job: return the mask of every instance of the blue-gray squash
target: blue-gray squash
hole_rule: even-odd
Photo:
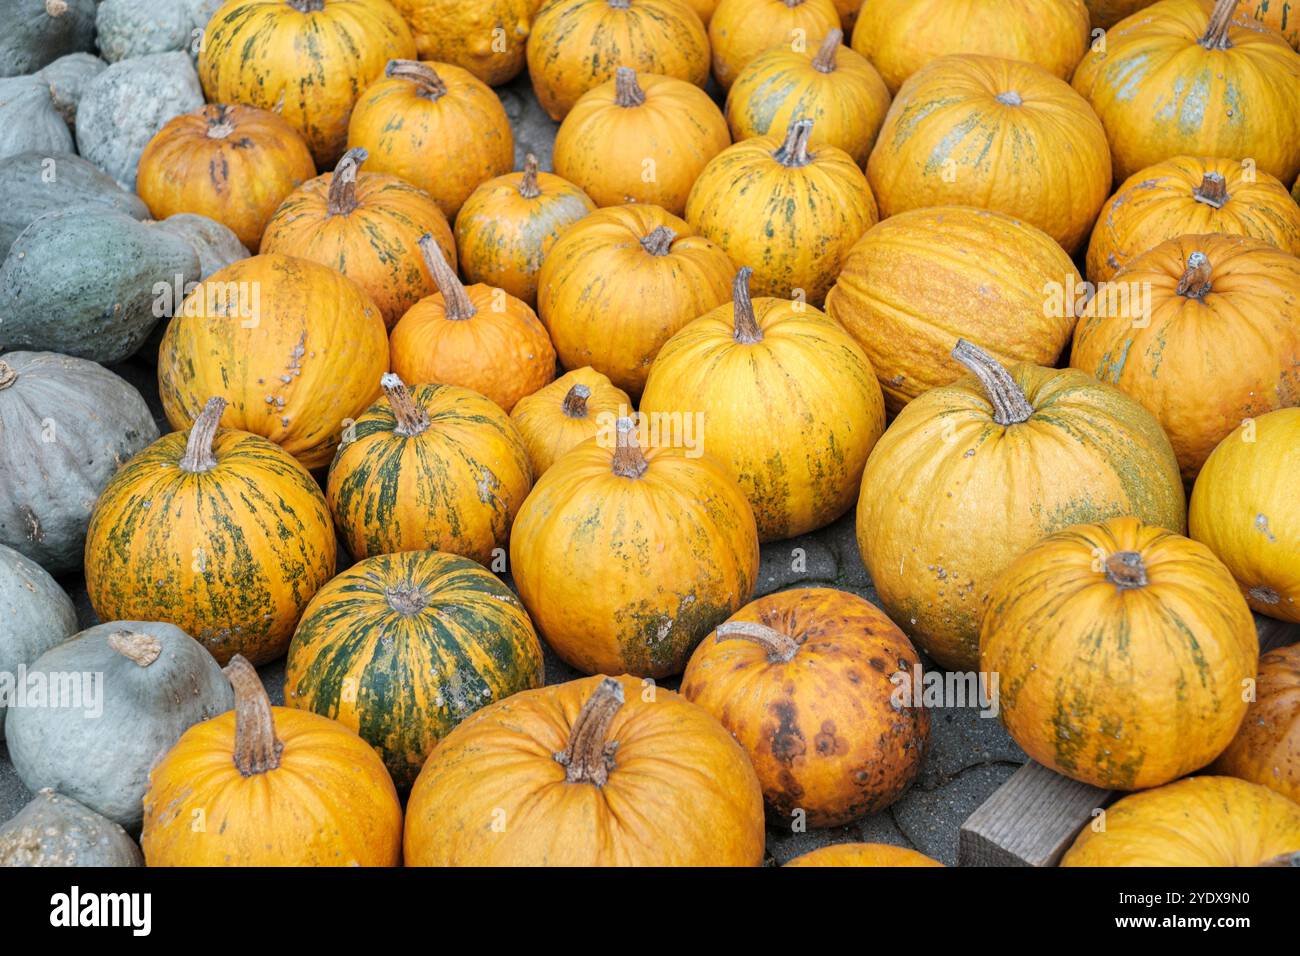
[[[94,0],[0,0],[0,77],[32,73],[64,54],[93,49],[96,10]]]
[[[71,151],[74,145],[71,132],[62,116],[55,107],[48,84],[36,76],[18,76],[0,79],[0,158],[31,150],[46,153]]]
[[[62,56],[44,67],[36,74],[48,85],[54,105],[70,128],[74,128],[77,106],[86,85],[107,67],[107,63],[90,53],[79,52]]]
[[[234,708],[233,691],[220,666],[207,650],[173,624],[121,621],[94,626],[46,652],[28,668],[28,682],[45,680],[52,690],[45,706],[11,708],[6,736],[9,753],[19,778],[32,791],[50,787],[129,829],[141,823],[149,772],[190,726]],[[64,691],[53,693],[55,674]]]
[[[100,0],[96,20],[98,44],[102,56],[110,62],[161,52],[197,50],[199,33],[220,2],[212,0]]]
[[[70,798],[47,788],[39,791],[19,813],[0,827],[0,867],[132,867],[145,865],[139,847],[119,825]]]
[[[15,681],[20,668],[33,663],[41,654],[72,636],[77,630],[76,612],[72,601],[50,574],[33,561],[14,549],[0,543],[0,740],[4,737],[6,705],[11,687],[5,687],[5,681]],[[0,444],[6,440],[0,433]]]
[[[233,231],[223,224],[202,215],[187,213],[180,213],[152,223],[153,227],[181,238],[192,247],[199,259],[201,278],[205,279],[213,273],[239,260],[249,257],[249,251],[239,240]]]
[[[26,152],[0,159],[0,195],[5,198],[0,204],[0,261],[14,240],[33,221],[46,213],[65,208],[85,205],[96,206],[124,213],[138,220],[149,219],[149,209],[139,197],[121,188],[113,179],[86,160],[69,153]]]
[[[49,352],[14,352],[0,355],[0,476],[0,543],[19,552],[54,574],[81,568],[86,531],[93,506],[106,484],[124,462],[159,438],[156,423],[140,393],[120,377],[92,361]]]

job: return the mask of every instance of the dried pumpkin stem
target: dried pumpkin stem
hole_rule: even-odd
[[[518,194],[525,199],[534,199],[541,195],[541,191],[538,182],[539,162],[537,157],[531,152],[526,155],[522,178],[518,187]]]
[[[430,65],[415,60],[395,59],[389,61],[385,68],[385,76],[389,78],[408,80],[417,84],[420,95],[435,102],[447,93],[446,85]]]
[[[1206,31],[1199,41],[1200,45],[1211,50],[1219,49],[1225,50],[1233,46],[1228,35],[1232,19],[1238,4],[1238,0],[1218,0],[1210,17]]]
[[[45,10],[48,16],[55,18],[61,17],[67,12],[68,4],[65,0],[45,0],[44,5]]]
[[[409,585],[398,586],[385,590],[385,598],[392,609],[405,616],[409,616],[419,613],[429,604],[423,592]]]
[[[616,105],[623,108],[633,108],[643,105],[646,101],[645,93],[638,83],[635,70],[625,67],[620,67],[616,69],[615,82],[616,91],[614,100]]]
[[[325,4],[325,0],[286,0],[289,6],[301,13],[305,13],[318,12],[324,9]]]
[[[1135,589],[1147,586],[1148,580],[1146,568],[1140,553],[1133,551],[1120,551],[1109,555],[1104,562],[1105,578],[1119,590]]]
[[[348,215],[358,207],[356,196],[356,181],[360,166],[368,157],[368,150],[358,147],[346,151],[335,167],[327,195],[327,214],[332,216],[337,215]]]
[[[1212,269],[1210,261],[1202,252],[1196,251],[1188,257],[1186,269],[1176,288],[1177,294],[1188,298],[1201,300],[1212,290]]]
[[[624,10],[630,8],[631,0],[608,0],[608,3],[611,8]]]
[[[0,359],[0,390],[6,389],[15,383],[18,377],[16,371],[8,364]]]
[[[749,285],[754,270],[747,266],[739,270],[733,282],[734,339],[741,344],[756,344],[764,339],[763,333],[757,321],[752,302]]]
[[[236,730],[233,760],[241,775],[246,777],[267,772],[279,766],[284,744],[276,738],[271,703],[253,666],[241,655],[236,654],[224,668],[224,673],[234,689]]]
[[[635,423],[629,418],[619,418],[616,425],[617,442],[612,461],[612,472],[621,477],[636,479],[644,474],[649,466],[637,441]]]
[[[441,249],[430,234],[425,233],[418,242],[426,267],[443,297],[446,319],[453,321],[464,321],[473,317],[477,312],[468,295],[467,291],[446,259]]]
[[[616,679],[605,677],[583,705],[572,725],[567,748],[554,754],[554,759],[566,768],[566,783],[591,783],[600,788],[606,783],[610,772],[614,767],[614,753],[618,742],[608,741],[609,728],[615,714],[624,702],[623,687]]]
[[[225,104],[216,104],[208,111],[206,137],[219,140],[227,138],[234,133],[235,129],[233,122],[230,118],[230,107]]]
[[[986,395],[993,407],[993,418],[996,423],[1004,426],[1024,422],[1032,416],[1034,410],[1023,391],[1005,368],[986,352],[964,339],[959,339],[950,356],[972,372],[980,380]]]
[[[1226,181],[1223,175],[1217,172],[1205,172],[1202,181],[1193,191],[1193,198],[1197,201],[1217,209],[1223,207],[1229,198],[1226,188]]]
[[[107,642],[111,649],[142,668],[148,667],[157,660],[161,653],[161,643],[155,636],[126,630],[121,630],[110,635]]]
[[[772,154],[775,160],[788,168],[797,168],[807,165],[811,160],[808,151],[809,140],[813,124],[811,119],[804,118],[792,121],[787,130],[787,134],[783,144]]]
[[[588,417],[588,410],[587,401],[591,394],[590,388],[583,384],[575,384],[565,395],[562,405],[562,411],[569,418],[581,419]]]
[[[217,462],[213,449],[213,442],[223,413],[227,405],[227,401],[223,397],[215,396],[208,400],[203,409],[196,418],[189,434],[185,451],[178,466],[187,473],[198,474],[208,472],[216,466]]]
[[[799,650],[799,645],[793,638],[774,629],[756,622],[742,621],[732,621],[720,625],[716,631],[715,643],[719,643],[725,640],[736,639],[746,640],[758,644],[766,651],[768,661],[774,663],[791,661]]]
[[[658,226],[651,233],[640,240],[641,245],[650,254],[656,256],[664,256],[670,252],[672,244],[677,238],[676,232],[667,226]]]
[[[843,32],[839,28],[830,30],[812,61],[813,67],[821,73],[828,74],[835,71],[837,54],[843,38]]]
[[[381,376],[381,386],[395,415],[396,421],[394,433],[404,437],[415,437],[430,428],[430,420],[427,411],[415,402],[405,384],[399,376],[390,372]]]
[[[1023,99],[1019,93],[1014,90],[1000,92],[994,98],[1003,105],[1018,107],[1023,105]]]

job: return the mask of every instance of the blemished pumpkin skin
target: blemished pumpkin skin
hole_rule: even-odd
[[[241,103],[278,113],[305,137],[318,168],[330,168],[344,151],[350,115],[359,93],[379,77],[389,59],[415,57],[415,42],[401,14],[386,0],[228,0],[209,18],[198,56],[198,72],[206,98],[213,103]]]
[[[408,551],[367,558],[327,583],[307,607],[289,648],[285,681],[285,704],[334,719],[361,735],[379,753],[399,790],[409,789],[432,748],[469,714],[499,699],[543,684],[542,649],[525,610],[508,587],[490,572],[466,558],[435,551]]]
[[[512,523],[531,486],[531,469],[522,440],[502,409],[479,394],[453,385],[420,385],[409,391],[399,377],[390,373],[383,378],[384,397],[350,425],[328,475],[327,498],[340,534],[352,555],[359,559],[378,554],[431,549],[459,554],[487,566],[499,548],[503,555]]]
[[[535,480],[540,478],[558,458],[584,441],[597,435],[602,423],[631,415],[632,403],[627,393],[613,385],[606,376],[588,366],[567,373],[531,395],[520,400],[511,413],[511,419],[527,448]]]
[[[744,607],[697,647],[682,678],[680,694],[717,717],[745,750],[758,775],[770,817],[780,826],[802,818],[812,827],[840,826],[889,806],[902,795],[918,774],[929,738],[930,714],[920,705],[895,706],[894,674],[919,672],[920,660],[907,638],[880,610],[861,597],[831,588],[802,588],[770,594]]]
[[[543,259],[560,234],[568,227],[594,210],[597,206],[582,189],[555,174],[539,171],[537,156],[528,153],[523,171],[491,179],[477,187],[461,208],[456,218],[455,235],[462,274],[472,283],[500,288],[535,309],[537,305],[537,282]]]
[[[1235,738],[1211,766],[1211,771],[1247,780],[1267,787],[1300,804],[1300,643],[1268,652],[1260,657],[1253,699],[1248,703],[1246,715]]]
[[[834,0],[720,0],[709,23],[709,42],[712,54],[713,75],[723,90],[729,90],[742,70],[761,53],[777,47],[793,49],[816,43],[830,31],[842,27],[841,17]]]
[[[1226,568],[1205,546],[1167,530],[1124,517],[1070,528],[1045,537],[1010,563],[991,590],[980,629],[980,669],[1000,676],[1000,717],[1013,738],[1035,761],[1072,778],[1105,789],[1132,790],[1160,786],[1209,764],[1232,740],[1247,709],[1243,689],[1256,673],[1259,643],[1251,614]]]
[[[692,186],[709,161],[732,143],[727,124],[719,108],[704,91],[684,80],[617,67],[615,78],[584,93],[562,122],[553,145],[556,173],[580,187],[601,207],[641,202],[656,205],[679,217],[683,212]]]
[[[885,610],[910,638],[946,669],[977,669],[979,628],[989,589],[1014,558],[1044,536],[1070,526],[1126,515],[1181,533],[1185,526],[1185,499],[1173,451],[1155,419],[1132,399],[1076,370],[1058,370],[1024,364],[1005,369],[970,343],[960,341],[953,355],[976,374],[922,394],[901,411],[876,446],[864,472],[855,528],[861,552]]]
[[[1206,545],[1226,564],[1255,612],[1294,623],[1300,623],[1300,408],[1290,407],[1245,420],[1215,447],[1196,478],[1189,505],[1189,534]]]
[[[135,186],[156,220],[183,213],[202,214],[230,228],[245,247],[256,254],[267,222],[288,194],[317,174],[311,153],[300,132],[274,112],[241,105],[208,104],[196,111],[173,118],[153,136],[140,158]]]
[[[166,435],[133,458],[115,475],[99,498],[88,530],[85,571],[90,601],[101,621],[134,620],[169,622],[192,636],[223,665],[238,653],[259,664],[282,656],[305,605],[335,571],[336,539],[325,499],[309,473],[281,448],[256,435],[218,427],[225,401],[213,397],[190,429]]]
[[[1086,4],[1089,10],[1091,27],[1108,30],[1119,21],[1144,8],[1152,5],[1157,0],[1086,0]]]
[[[489,86],[501,85],[514,78],[524,67],[526,45],[531,29],[536,0],[478,0],[468,3],[463,0],[391,0],[405,19],[413,34],[419,59],[453,64],[469,71]]]
[[[911,849],[886,844],[849,843],[826,846],[791,859],[784,865],[788,867],[943,867],[942,863]]]
[[[1175,157],[1133,174],[1104,205],[1089,241],[1086,272],[1091,283],[1107,281],[1139,255],[1168,240],[1184,235],[1229,234],[1257,238],[1293,255],[1300,255],[1300,209],[1281,182],[1264,172],[1245,166],[1236,160],[1220,158]]]
[[[865,164],[888,109],[891,95],[877,71],[866,59],[842,44],[843,32],[832,29],[819,48],[796,51],[785,47],[776,47],[760,54],[740,71],[726,98],[726,118],[734,141],[781,133],[794,120],[803,117],[813,120],[812,144],[825,143],[846,151],[860,167]]]
[[[236,709],[191,727],[153,770],[144,802],[144,822],[141,842],[147,866],[399,866],[402,860],[402,812],[397,793],[378,754],[360,736],[338,722],[304,710],[272,706],[251,664],[239,656],[225,669],[235,690]]]
[[[1129,795],[1106,809],[1104,830],[1085,827],[1059,863],[1064,867],[1172,867],[1296,866],[1300,861],[1300,806],[1267,788],[1231,777],[1198,775],[1159,788]]]
[[[510,540],[510,566],[516,588],[544,640],[563,660],[584,673],[630,674],[658,678],[681,673],[695,645],[748,600],[758,577],[758,534],[750,507],[739,487],[720,463],[706,454],[667,444],[648,445],[629,418],[622,418],[553,463],[519,511]]]
[[[393,174],[428,193],[438,204],[448,220],[454,220],[459,209],[479,184],[512,171],[514,163],[513,134],[503,105],[491,88],[465,69],[446,63],[426,63],[410,60],[392,60],[385,66],[383,77],[363,91],[348,126],[348,147],[364,147],[368,154],[368,170]]]
[[[1234,14],[1235,0],[1162,0],[1116,25],[1081,61],[1072,81],[1074,88],[1086,98],[1106,129],[1117,179],[1126,179],[1140,170],[1174,156],[1218,156],[1254,160],[1255,167],[1288,183],[1300,172],[1300,57],[1279,34],[1243,14]]]
[[[796,119],[783,136],[763,136],[737,143],[714,158],[695,182],[687,202],[686,219],[694,229],[720,246],[734,262],[754,267],[753,289],[756,295],[796,299],[820,306],[839,272],[845,255],[857,239],[879,220],[877,206],[867,180],[851,156],[832,145],[810,143],[812,120]]]
[[[1086,102],[1064,82],[1030,63],[973,55],[954,55],[933,61],[913,75],[894,98],[866,170],[883,219],[920,206],[972,205],[1013,215],[1048,233],[1072,255],[1083,245],[1111,188],[1111,163],[1104,129]]]
[[[1244,420],[1278,408],[1300,404],[1300,260],[1260,240],[1236,236],[1182,236],[1161,244],[1130,262],[1112,281],[1144,293],[1115,300],[1115,307],[1085,308],[1075,332],[1070,365],[1123,390],[1156,415],[1175,449],[1185,480],[1192,481],[1215,446]]]
[[[725,464],[750,501],[762,541],[795,537],[831,523],[854,505],[867,457],[884,430],[886,409],[870,362],[849,334],[823,313],[804,304],[776,298],[749,298],[749,267],[739,271],[733,286],[733,301],[701,316],[673,336],[662,348],[653,365],[639,407],[642,414],[669,420],[678,414],[703,422],[703,449]]]
[[[1004,363],[1022,361],[1051,367],[1068,343],[1075,324],[1082,279],[1069,256],[1050,236],[1029,224],[999,212],[971,207],[947,206],[905,211],[870,228],[848,252],[840,273],[826,299],[826,312],[855,338],[868,357],[884,391],[886,407],[893,415],[919,394],[960,378],[966,370],[950,356],[954,334],[974,343]]]
[[[664,342],[689,322],[728,300],[735,267],[726,252],[677,217],[656,206],[635,204],[598,210],[568,228],[547,254],[538,278],[538,313],[548,331],[562,365],[568,370],[590,365],[635,398],[642,393],[651,364]]]
[[[375,302],[389,330],[411,306],[437,289],[417,244],[422,235],[431,235],[452,268],[456,267],[456,243],[447,219],[429,195],[393,175],[358,171],[367,157],[365,149],[356,148],[346,151],[334,171],[313,179],[289,194],[268,222],[262,246],[264,252],[297,256],[324,264],[355,281]]]
[[[762,799],[757,777],[740,747],[711,715],[672,692],[658,687],[649,694],[636,679],[596,676],[520,693],[482,709],[462,722],[434,751],[417,780],[408,803],[404,847],[407,866],[755,866],[762,863],[765,841]]]
[[[228,401],[222,424],[266,437],[282,447],[310,470],[329,463],[339,442],[344,419],[358,416],[379,393],[379,378],[389,367],[388,343],[383,318],[364,290],[350,279],[316,262],[278,254],[263,254],[236,262],[208,277],[186,299],[168,326],[159,350],[158,379],[162,406],[173,428],[187,428],[209,397],[217,394]]]

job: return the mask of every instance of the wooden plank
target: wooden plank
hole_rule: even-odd
[[[1261,654],[1279,648],[1288,646],[1300,640],[1300,625],[1271,618],[1263,615],[1254,614],[1256,627],[1259,637]]]

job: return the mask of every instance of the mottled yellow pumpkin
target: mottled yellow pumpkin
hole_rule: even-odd
[[[485,83],[495,87],[512,79],[523,69],[527,41],[538,0],[392,0],[412,31],[419,59],[453,64],[469,71]]]
[[[709,41],[712,52],[713,76],[724,90],[729,89],[743,68],[764,51],[778,47],[801,49],[816,43],[831,30],[842,27],[841,17],[834,0],[720,0],[709,22]]]
[[[886,844],[846,843],[826,846],[791,859],[784,865],[794,867],[943,867],[941,863],[914,850]]]
[[[536,392],[520,400],[511,412],[511,418],[527,448],[535,479],[539,478],[561,456],[584,441],[596,436],[603,424],[631,415],[631,398],[604,375],[590,367],[584,367],[567,373]]]
[[[1253,695],[1237,736],[1211,767],[1213,771],[1259,783],[1300,804],[1300,643],[1262,654]]]

